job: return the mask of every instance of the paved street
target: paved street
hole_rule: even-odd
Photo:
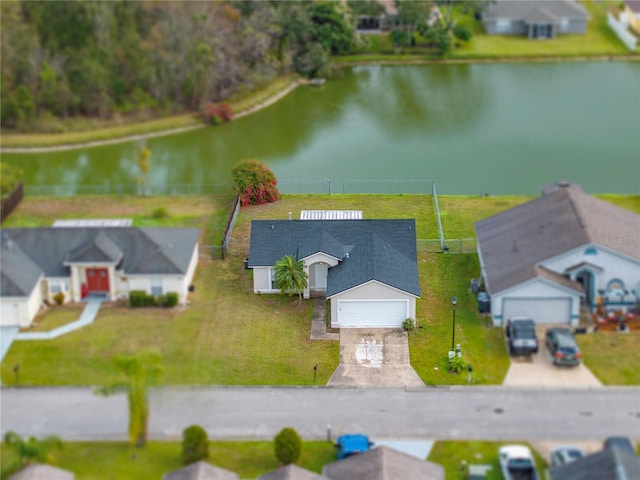
[[[305,438],[324,439],[327,435],[327,424],[331,424],[333,437],[346,432],[361,432],[380,438],[478,439],[497,440],[600,441],[608,435],[624,435],[640,441],[640,388],[548,389],[543,388],[465,387],[440,387],[412,389],[357,389],[265,387],[185,387],[160,389],[152,392],[150,434],[153,439],[178,439],[185,427],[195,423],[202,425],[213,439],[272,439],[283,426],[293,426]],[[24,435],[56,434],[67,440],[112,440],[125,438],[127,429],[127,403],[124,395],[105,398],[93,395],[91,388],[3,388],[0,392],[2,433],[12,429]]]

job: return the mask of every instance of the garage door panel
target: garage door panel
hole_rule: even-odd
[[[402,323],[408,316],[408,300],[382,300],[378,301],[364,300],[338,300],[338,322],[341,327],[401,327]]]
[[[569,324],[571,317],[571,299],[563,298],[541,299],[515,298],[505,298],[503,301],[503,318],[505,322],[510,318],[518,316],[523,316],[532,318],[537,323],[546,323]]]

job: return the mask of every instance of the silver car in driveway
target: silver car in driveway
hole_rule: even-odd
[[[574,366],[580,364],[582,356],[572,331],[566,328],[551,328],[546,331],[545,339],[545,343],[555,365],[563,365]]]

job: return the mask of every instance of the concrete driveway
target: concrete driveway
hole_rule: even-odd
[[[544,336],[547,329],[559,325],[537,325],[536,332],[540,345],[538,353],[529,357],[512,357],[510,367],[503,383],[506,386],[524,386],[581,387],[602,387],[601,383],[584,364],[573,367],[561,367],[553,365],[551,356],[544,342]]]
[[[395,329],[373,328],[369,329],[359,328],[341,328],[340,333],[340,364],[327,383],[328,386],[388,387],[423,387],[424,383],[410,365],[408,341],[407,333],[401,329]]]

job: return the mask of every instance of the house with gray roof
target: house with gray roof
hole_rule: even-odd
[[[416,299],[421,295],[416,258],[416,233],[415,220],[256,220],[252,222],[248,267],[253,270],[254,293],[279,293],[274,277],[274,264],[288,254],[303,262],[309,285],[303,296],[326,296],[331,302],[331,327],[374,327],[397,328],[408,318],[415,318]]]
[[[619,449],[615,448],[605,448],[600,451],[566,464],[550,468],[547,473],[548,480],[598,480],[605,479],[628,480],[640,478],[640,457],[631,452]]]
[[[490,35],[512,35],[525,36],[530,39],[550,39],[562,34],[581,34],[586,32],[587,24],[590,17],[585,8],[576,1],[570,0],[496,0],[482,15],[482,20],[486,33]]]
[[[239,476],[235,473],[230,471],[213,465],[204,461],[198,461],[175,471],[165,474],[162,480],[238,480]]]
[[[563,182],[545,186],[540,197],[476,223],[475,228],[478,240],[478,253],[483,284],[491,297],[491,312],[494,325],[501,325],[509,318],[517,316],[531,317],[538,323],[578,324],[581,304],[592,311],[601,302],[607,310],[624,310],[636,305],[640,296],[640,215],[588,195],[577,185]]]
[[[62,293],[65,301],[79,302],[88,295],[99,295],[109,300],[127,298],[131,290],[142,290],[150,294],[161,295],[171,292],[178,293],[180,303],[185,303],[198,259],[198,229],[117,227],[50,227],[46,228],[27,228],[3,229],[0,241],[0,286],[1,326],[28,327],[44,301],[52,302],[55,295]]]

